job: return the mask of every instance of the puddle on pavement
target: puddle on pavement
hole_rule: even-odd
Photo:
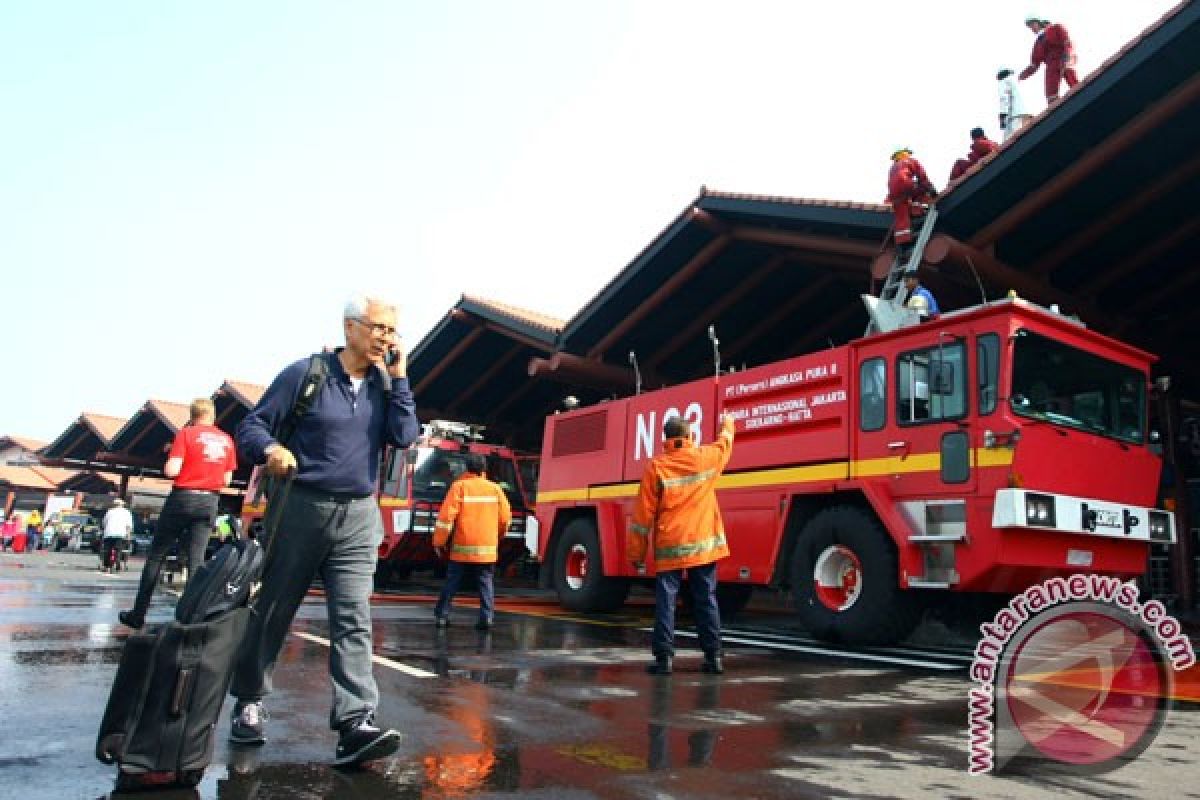
[[[21,666],[46,667],[51,666],[74,666],[86,664],[114,664],[119,663],[122,647],[86,648],[12,652],[11,657],[14,663]]]

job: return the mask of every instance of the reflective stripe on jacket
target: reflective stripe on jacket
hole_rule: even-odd
[[[433,542],[435,547],[444,547],[449,539],[449,558],[454,561],[473,563],[495,563],[498,558],[498,541],[505,535],[511,521],[511,507],[501,487],[484,477],[473,473],[465,473],[452,483],[442,504],[435,527]]]
[[[652,536],[655,566],[658,571],[681,569],[708,564],[728,556],[729,552],[715,492],[715,485],[731,455],[734,435],[734,422],[727,417],[723,428],[714,444],[698,447],[686,438],[672,439],[664,443],[664,452],[646,465],[627,538],[628,559],[643,563]]]

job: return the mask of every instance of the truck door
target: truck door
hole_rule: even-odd
[[[968,405],[967,340],[940,332],[921,339],[912,338],[895,352],[861,359],[859,367],[857,474],[863,477],[888,475],[891,480],[891,493],[899,498],[968,493],[974,486],[975,477],[972,465],[972,438]]]

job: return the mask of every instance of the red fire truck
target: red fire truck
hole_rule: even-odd
[[[467,452],[481,453],[487,458],[487,476],[503,488],[514,511],[508,535],[501,541],[498,568],[503,569],[535,552],[537,544],[537,521],[531,512],[531,499],[535,490],[537,471],[536,457],[521,454],[509,448],[483,442],[483,428],[457,422],[436,420],[424,425],[421,437],[408,449],[387,448],[378,497],[385,534],[378,551],[377,584],[407,578],[414,570],[433,570],[440,573],[444,567],[431,546],[434,524],[449,486],[465,469],[464,457]],[[246,505],[243,511],[244,529],[252,531],[262,516],[266,505]],[[246,496],[255,496],[257,469]]]
[[[1161,463],[1149,448],[1147,395],[1154,356],[1088,329],[1059,314],[1013,297],[859,339],[840,347],[554,415],[546,420],[536,509],[542,536],[537,554],[563,605],[572,610],[611,610],[623,604],[636,573],[625,553],[625,534],[645,462],[659,451],[664,418],[682,415],[702,442],[712,441],[722,412],[735,416],[737,434],[732,458],[717,488],[732,556],[718,563],[719,590],[729,604],[744,603],[753,587],[790,587],[801,622],[817,636],[853,643],[887,643],[908,635],[929,603],[947,593],[1014,593],[1050,576],[1084,572],[1136,577],[1145,570],[1150,542],[1174,542],[1174,516],[1154,507]]]

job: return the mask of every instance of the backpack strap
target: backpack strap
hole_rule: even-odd
[[[289,443],[300,421],[312,408],[329,374],[329,367],[324,353],[314,353],[310,358],[308,367],[295,402],[287,417],[282,421],[276,434],[276,440],[286,447]]]

